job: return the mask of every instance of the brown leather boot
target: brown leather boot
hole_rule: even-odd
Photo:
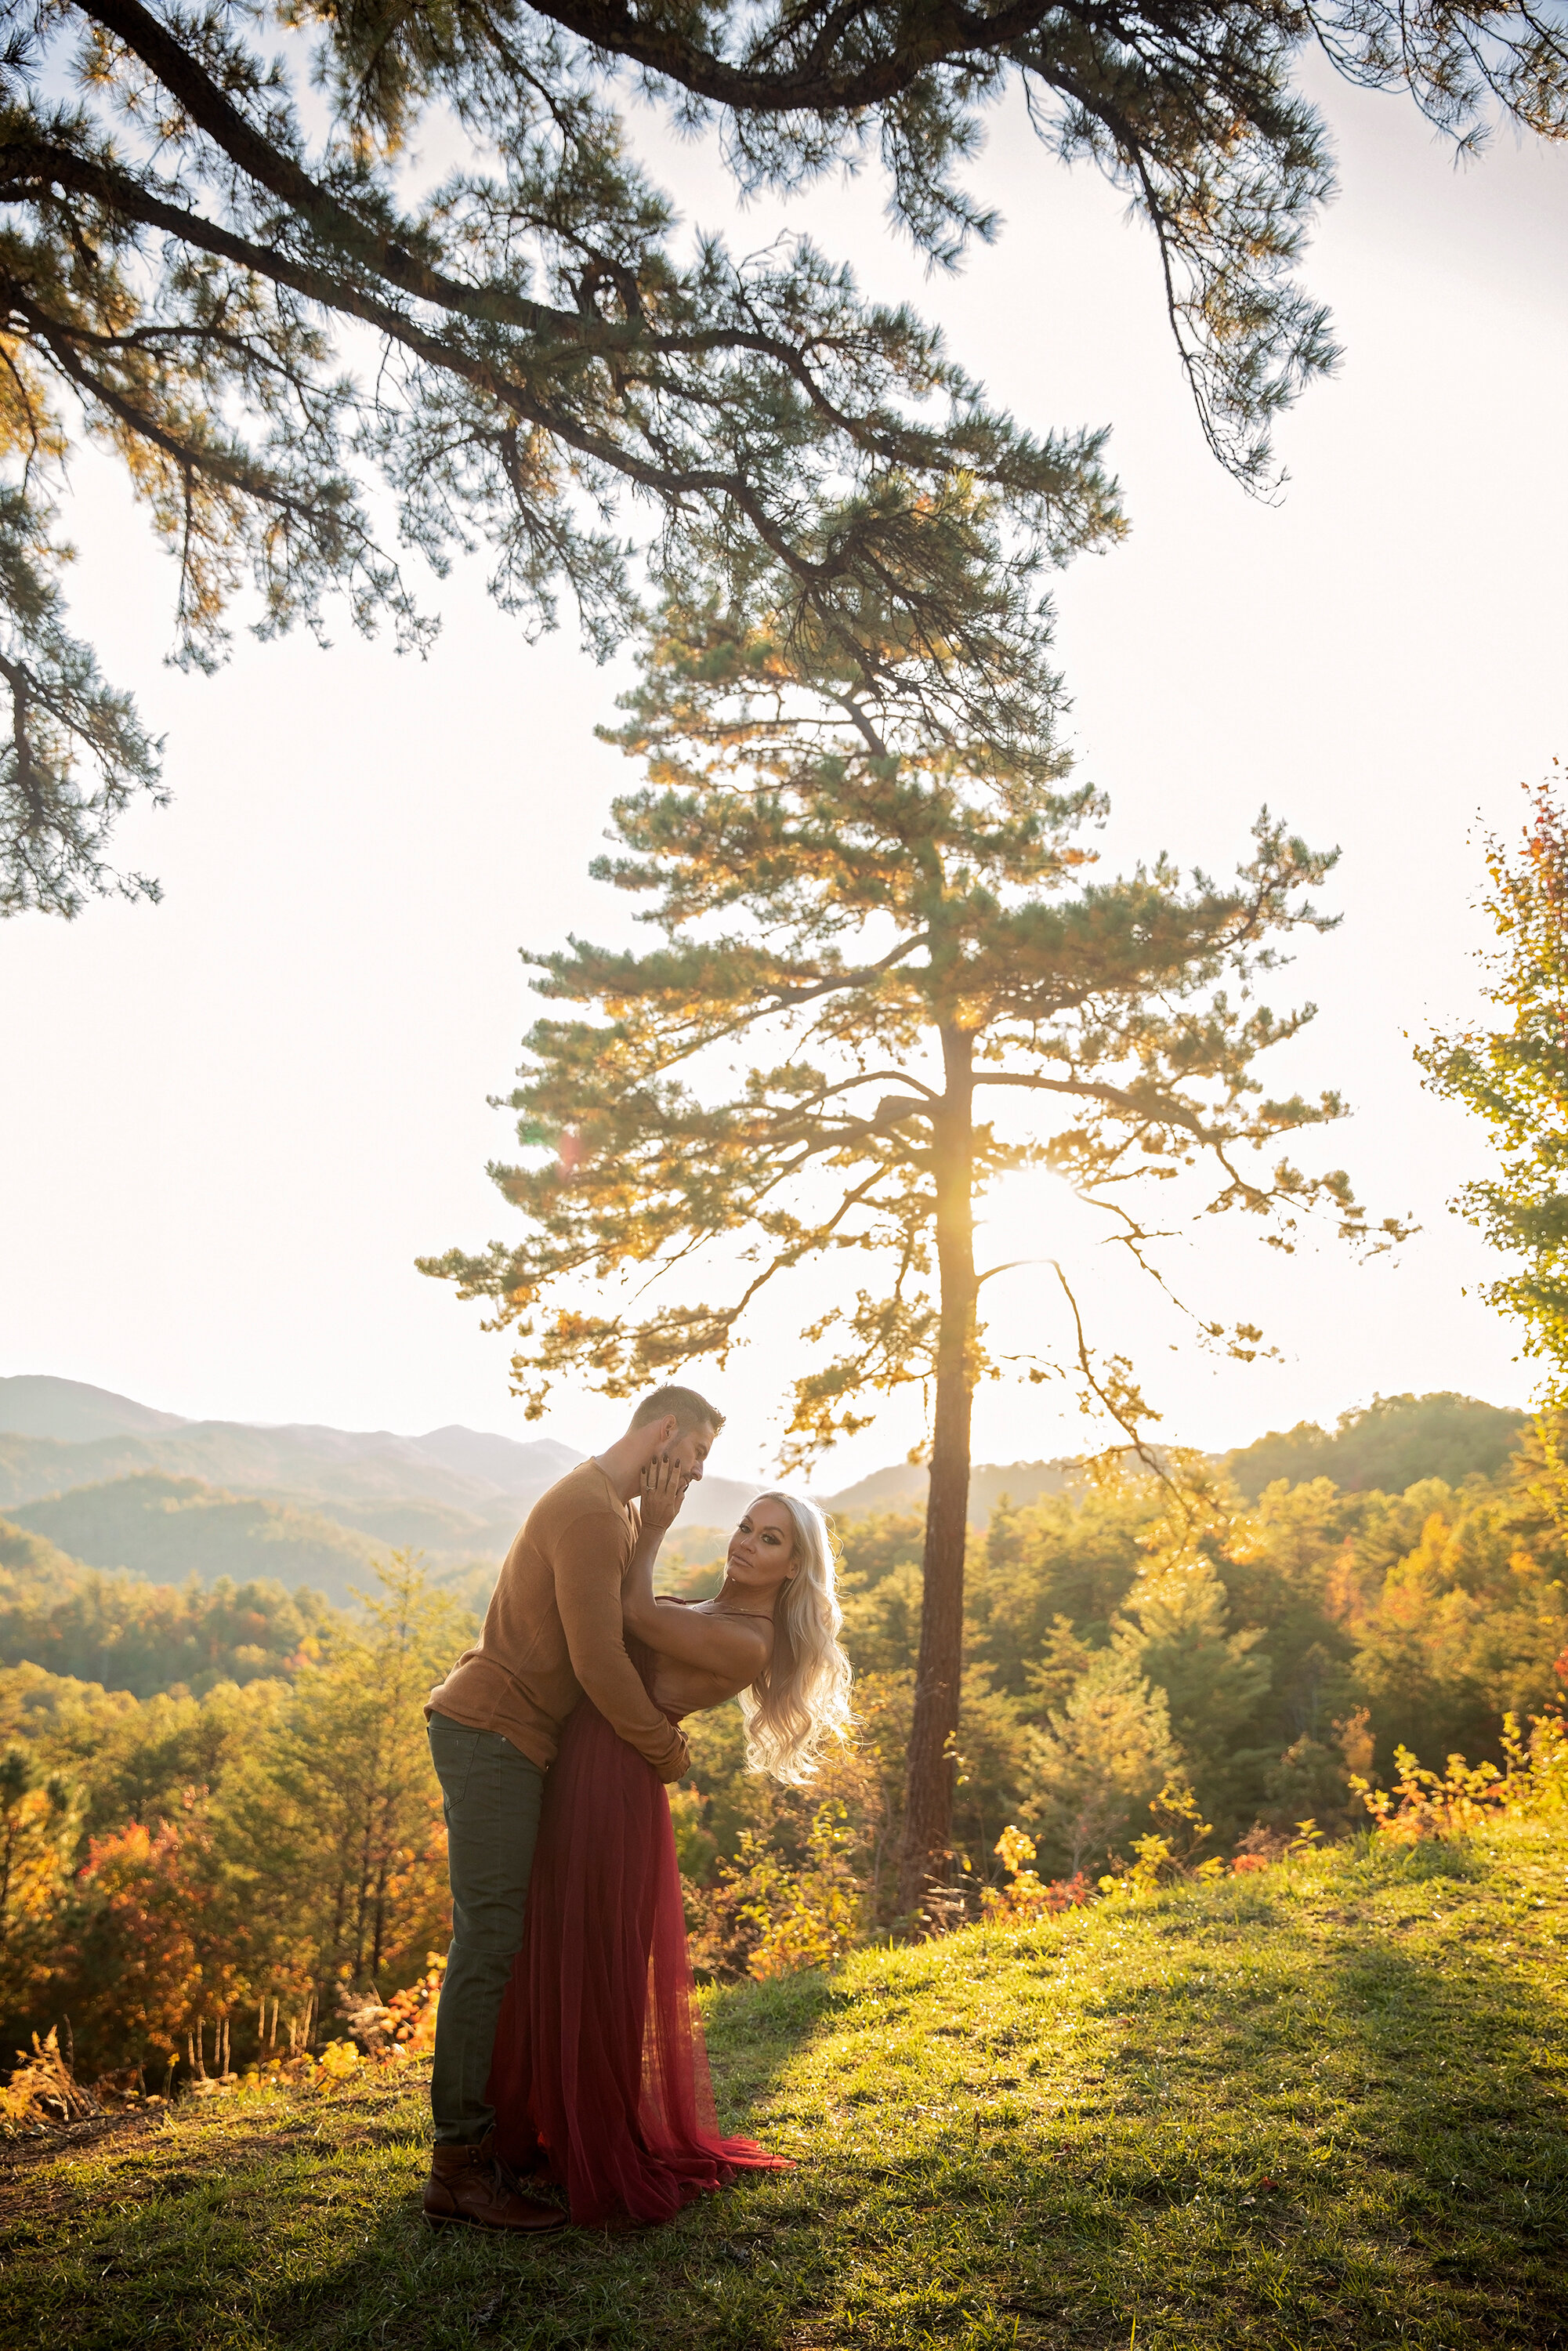
[[[464,2224],[510,2233],[547,2231],[564,2225],[566,2216],[559,2208],[519,2194],[495,2158],[490,2136],[477,2145],[438,2145],[433,2149],[431,2169],[423,2190],[423,2210],[432,2226]]]

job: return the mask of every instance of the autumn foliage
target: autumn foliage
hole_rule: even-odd
[[[0,1675],[0,1694],[19,1740],[0,1766],[0,1996],[11,2050],[40,2029],[65,2032],[78,2075],[130,2071],[152,2086],[297,2057],[361,2023],[365,2045],[415,2040],[440,1968],[428,1955],[446,1941],[448,1909],[439,1796],[425,1748],[422,1699],[464,1638],[469,1621],[402,1560],[385,1569],[361,1618],[339,1617],[317,1657],[296,1659],[293,1678],[137,1700],[21,1666]],[[46,1783],[34,1759],[42,1753],[55,1765]]]

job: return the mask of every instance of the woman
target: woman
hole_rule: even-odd
[[[567,2190],[573,2221],[662,2220],[740,2168],[781,2168],[783,2159],[717,2131],[700,2026],[693,2013],[683,1903],[666,1792],[652,1769],[584,1698],[570,1719],[548,1781],[523,1934],[497,2031],[488,2095],[496,2109],[497,2153],[515,2168],[542,2168]],[[674,1720],[738,1695],[747,1726],[748,1766],[792,1784],[810,1778],[823,1740],[842,1734],[848,1720],[849,1665],[836,1641],[841,1621],[825,1521],[811,1503],[774,1492],[758,1498],[731,1539],[720,1593],[697,1604],[654,1597],[652,1571],[661,1541],[681,1505],[682,1476],[662,1458],[643,1471],[640,1535],[622,1590],[627,1645],[654,1699]]]

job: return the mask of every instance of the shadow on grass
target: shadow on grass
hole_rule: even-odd
[[[844,2003],[828,1976],[813,1971],[782,1976],[762,1983],[747,1981],[712,1987],[704,1998],[704,2023],[721,2126],[727,2132],[750,2132],[750,2112],[777,2087],[789,2065]]]
[[[216,2112],[167,2140],[156,2130],[89,2170],[54,2176],[16,2204],[0,2231],[0,2344],[59,2344],[76,2351],[135,2351],[152,2341],[172,2351],[346,2351],[358,2345],[438,2351],[476,2345],[522,2351],[593,2345],[613,2351],[775,2351],[801,2300],[797,2278],[779,2250],[809,2218],[803,2174],[751,2180],[691,2209],[667,2228],[621,2234],[570,2230],[538,2240],[498,2240],[476,2231],[431,2231],[419,2209],[429,2129],[423,2082],[409,2081],[390,2096],[356,2093],[263,2111]],[[703,2001],[722,2125],[738,2130],[837,2003],[823,1978],[801,1977],[713,1991]]]
[[[1125,2345],[1135,2317],[1139,2351],[1529,2351],[1568,2343],[1568,2147],[1563,2129],[1568,2035],[1550,1984],[1506,1949],[1524,1893],[1516,1885],[1475,1905],[1484,1932],[1461,1939],[1475,1856],[1432,1847],[1285,1882],[1251,1881],[1082,1922],[1086,1963],[1065,1970],[1061,1938],[955,1949],[953,1980],[898,1955],[890,1971],[928,2072],[900,2126],[883,2091],[889,2054],[859,2023],[829,2061],[840,2110],[800,2171],[744,2183],[660,2230],[511,2241],[426,2230],[418,2209],[427,2121],[421,2087],[296,2105],[205,2147],[184,2137],[157,2154],[162,2186],[139,2189],[128,2158],[77,2189],[78,2219],[16,2289],[0,2338],[92,2351],[777,2351],[809,2343],[899,2351]],[[703,2002],[722,2122],[746,2130],[848,2002],[825,1978],[712,1989]]]
[[[1253,1968],[1245,1987],[1201,1970],[1220,1942],[1189,1941],[1184,1967],[1097,2003],[1100,2016],[1130,2029],[1107,2063],[1125,2122],[1105,2133],[1103,2207],[1149,2217],[1124,2241],[1151,2321],[1228,2306],[1234,2343],[1429,2344],[1451,2351],[1568,2344],[1568,2144],[1562,2095],[1568,2084],[1568,2021],[1538,1980],[1490,1946],[1498,1913],[1478,1940],[1432,1934],[1433,1918],[1457,1907],[1482,1867],[1461,1849],[1428,1846],[1347,1870],[1311,1909],[1263,1890],[1236,1901],[1236,1941]],[[1364,1897],[1407,1894],[1407,1919],[1348,1915]]]
[[[1544,2345],[1568,2341],[1568,2146],[1562,2096],[1568,2081],[1568,2023],[1524,1970],[1472,1944],[1432,1959],[1385,1940],[1338,1955],[1333,1966],[1343,2032],[1365,2070],[1350,2133],[1362,2159],[1385,2179],[1388,2229],[1461,2297],[1466,2289],[1484,2288],[1493,2325],[1507,2312],[1523,2342]],[[1462,1855],[1416,1853],[1406,1882],[1457,1892],[1465,1875]]]
[[[788,2342],[790,2314],[800,2301],[780,2248],[802,2219],[802,2183],[795,2174],[749,2179],[690,2208],[666,2227],[613,2231],[570,2229],[535,2240],[497,2240],[476,2230],[431,2231],[418,2210],[423,2145],[402,2194],[382,2198],[371,2235],[329,2272],[284,2285],[256,2308],[256,2341],[268,2345],[310,2344],[332,2351],[370,2344],[444,2351],[477,2342],[524,2351],[595,2345],[608,2351],[685,2351],[697,2342],[713,2351],[768,2351]],[[756,2106],[839,2002],[824,1977],[805,1975],[709,1990],[703,2004],[721,2128],[749,2132]]]
[[[706,2200],[662,2228],[622,2232],[570,2229],[541,2239],[506,2242],[474,2231],[432,2232],[423,2224],[413,2193],[385,2210],[362,2252],[301,2294],[280,2294],[259,2309],[252,2342],[346,2351],[367,2346],[454,2351],[477,2341],[517,2351],[556,2351],[588,2345],[618,2351],[782,2351],[797,2304],[788,2264],[779,2258],[780,2231],[789,2225],[770,2186],[750,2183]]]

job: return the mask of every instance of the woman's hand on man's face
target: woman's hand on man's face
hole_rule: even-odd
[[[688,1474],[663,1454],[644,1465],[642,1473],[640,1504],[642,1523],[644,1529],[663,1531],[669,1527],[677,1516],[689,1479]]]

